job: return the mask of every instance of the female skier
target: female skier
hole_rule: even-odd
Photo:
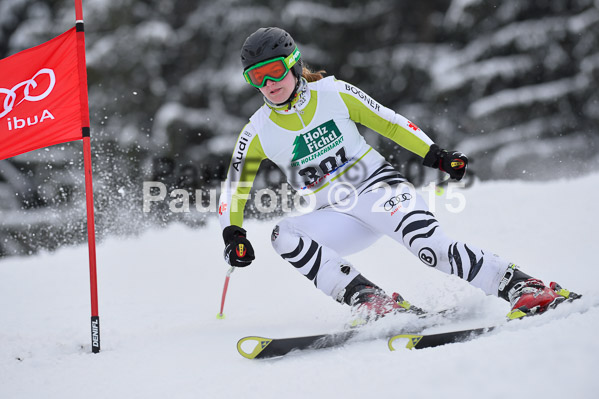
[[[322,78],[323,71],[315,73],[304,67],[300,52],[291,36],[281,28],[261,28],[247,38],[240,52],[245,80],[263,94],[265,104],[254,113],[238,137],[220,200],[219,212],[225,246],[224,255],[228,264],[238,267],[248,266],[255,258],[253,248],[242,225],[244,207],[261,160],[268,158],[282,170],[292,187],[310,203],[314,210],[300,216],[284,218],[272,231],[272,244],[275,251],[326,294],[339,302],[350,305],[360,319],[375,319],[390,312],[421,311],[396,294],[392,298],[365,277],[343,257],[368,247],[384,234],[402,244],[426,265],[461,278],[490,295],[496,295],[510,302],[512,308],[507,317],[513,319],[542,312],[575,295],[552,282],[549,287],[521,271],[513,264],[489,252],[448,237],[423,200],[401,174],[364,140],[354,123],[364,125],[423,158],[423,165],[444,171],[458,181],[466,174],[468,158],[460,152],[443,150],[412,122],[377,102],[357,87],[331,77]]]

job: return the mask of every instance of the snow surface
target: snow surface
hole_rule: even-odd
[[[540,397],[596,398],[598,387],[599,344],[596,338],[599,327],[599,269],[595,254],[598,216],[595,204],[599,189],[599,174],[573,180],[542,183],[504,182],[481,183],[461,192],[467,201],[464,211],[454,214],[445,209],[457,200],[435,196],[436,213],[448,234],[493,251],[520,264],[526,272],[546,281],[555,280],[585,296],[577,302],[562,305],[550,314],[510,323],[499,331],[470,342],[429,349],[388,351],[385,340],[358,342],[340,348],[297,353],[275,360],[248,360],[237,354],[236,341],[247,335],[278,337],[334,331],[343,327],[350,310],[329,299],[276,255],[269,242],[273,222],[249,221],[246,226],[259,258],[250,268],[236,270],[231,277],[224,320],[216,320],[225,274],[219,225],[214,217],[204,229],[193,230],[180,224],[148,232],[136,238],[108,238],[97,248],[102,347],[101,354],[90,354],[87,247],[72,247],[27,258],[10,258],[0,262],[0,399],[30,398],[349,398],[386,397],[413,398],[475,398]],[[348,258],[368,277],[390,292],[396,290],[417,305],[433,310],[459,305],[464,316],[453,327],[487,326],[502,321],[509,308],[506,303],[427,267],[386,237],[369,249]],[[389,318],[380,325],[402,325],[402,318]]]

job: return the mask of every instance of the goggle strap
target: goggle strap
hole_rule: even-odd
[[[286,57],[284,61],[286,66],[290,69],[295,65],[300,58],[301,54],[297,46],[294,51],[287,57]]]

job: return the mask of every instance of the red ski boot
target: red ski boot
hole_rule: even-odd
[[[552,309],[562,302],[568,299],[572,300],[580,297],[580,295],[573,293],[561,288],[556,282],[551,282],[550,287],[546,287],[541,280],[532,278],[515,283],[509,291],[508,296],[512,309],[506,317],[510,320],[518,319],[523,317],[542,313],[549,309]]]
[[[357,327],[379,319],[390,313],[403,312],[407,310],[385,293],[382,289],[373,287],[364,287],[353,295],[350,303],[353,320],[350,325],[352,327]]]
[[[365,287],[354,295],[351,302],[352,310],[352,314],[354,319],[349,326],[354,327],[361,326],[365,324],[379,319],[389,314],[394,314],[406,312],[415,314],[419,316],[426,314],[421,308],[412,305],[399,294],[394,292],[391,298],[381,289],[372,287]]]

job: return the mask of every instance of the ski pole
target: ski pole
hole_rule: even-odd
[[[223,314],[225,300],[229,282],[230,278],[230,276],[236,267],[232,266],[231,266],[228,271],[227,271],[225,280],[222,294],[220,311],[217,315],[217,319],[224,319],[225,317],[224,312]]]
[[[440,196],[444,194],[445,188],[447,186],[451,183],[457,182],[449,176],[446,176],[439,181],[434,184],[436,194]],[[466,179],[459,182],[465,184],[460,188],[467,188],[471,187],[474,181],[475,172],[470,169]]]

